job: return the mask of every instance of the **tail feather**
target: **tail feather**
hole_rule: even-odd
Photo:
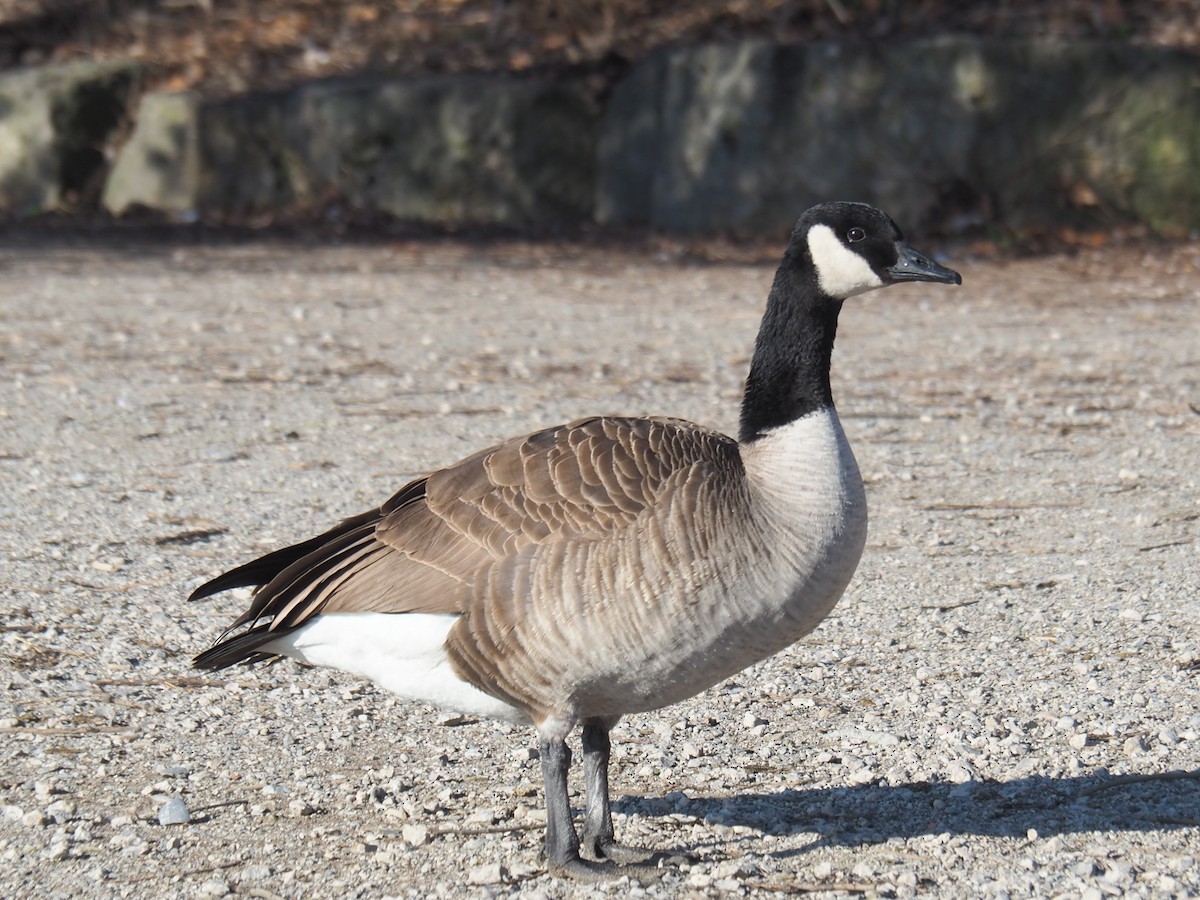
[[[194,590],[188,598],[189,602],[199,600],[233,588],[265,585],[294,563],[339,537],[348,530],[355,529],[379,518],[380,511],[373,510],[345,520],[333,528],[311,539],[272,552],[219,575]]]
[[[298,553],[312,541],[289,549],[297,552],[280,558],[274,571],[267,572],[268,578],[256,592],[250,608],[237,619],[232,627],[256,621],[264,614],[269,606],[277,618],[285,616],[291,607],[291,603],[296,597],[306,595],[318,579],[332,567],[348,552],[370,538],[376,523],[371,521],[361,525],[349,519],[338,528],[323,535],[319,545],[302,554]]]
[[[376,510],[346,520],[318,537],[277,550],[222,574],[196,589],[189,597],[189,601],[199,600],[232,588],[252,586],[257,589],[250,607],[226,630],[212,647],[195,657],[192,663],[198,668],[216,671],[240,663],[252,663],[273,658],[275,654],[259,651],[260,647],[295,629],[275,623],[275,617],[264,623],[257,622],[277,594],[296,582],[295,590],[304,590],[303,575],[321,561],[327,561],[330,550],[362,538],[365,529],[369,531],[380,513]],[[250,622],[254,626],[238,634],[238,629]]]
[[[249,664],[274,658],[275,654],[259,651],[261,647],[291,630],[273,631],[266,624],[233,636],[224,638],[212,647],[193,658],[193,665],[197,668],[213,671],[217,671],[241,663]]]
[[[273,640],[294,630],[311,616],[317,614],[331,592],[344,577],[349,564],[369,553],[371,535],[382,517],[403,506],[419,501],[424,497],[426,480],[422,478],[409,483],[381,507],[346,519],[322,534],[308,540],[274,551],[213,578],[190,593],[189,601],[199,600],[233,588],[255,587],[254,596],[248,609],[223,633],[214,646],[195,657],[194,666],[216,671],[238,663],[250,663],[273,658],[277,655],[260,649]]]

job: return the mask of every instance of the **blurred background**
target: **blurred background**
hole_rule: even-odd
[[[1188,236],[1200,226],[1200,57],[1200,0],[1013,0],[988,4],[925,0],[719,0],[712,2],[429,0],[354,3],[350,0],[0,0],[0,215],[10,221],[71,220],[342,227],[492,228],[537,233],[635,227],[675,233],[774,237],[808,203],[837,196],[877,202],[920,233],[1016,241],[1084,241],[1111,234]]]

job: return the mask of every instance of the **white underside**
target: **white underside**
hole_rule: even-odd
[[[363,612],[320,615],[304,625],[264,646],[265,651],[292,657],[315,665],[326,666],[368,679],[399,696],[467,714],[520,722],[528,721],[518,709],[478,690],[458,677],[449,662],[445,648],[446,635],[458,619],[457,615]]]

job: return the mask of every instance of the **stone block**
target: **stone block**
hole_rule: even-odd
[[[199,100],[193,93],[147,93],[142,99],[136,114],[136,124],[129,138],[118,152],[104,188],[102,201],[105,208],[116,215],[138,207],[164,212],[183,220],[195,219],[199,202],[199,149],[198,134]]]
[[[106,176],[113,147],[128,125],[129,112],[140,88],[141,66],[131,61],[85,62],[13,70],[0,74],[0,208],[22,216],[90,208],[97,202]]]

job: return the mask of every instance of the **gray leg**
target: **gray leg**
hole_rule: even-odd
[[[647,862],[654,855],[652,851],[618,845],[614,839],[609,792],[608,773],[611,745],[608,733],[612,722],[598,719],[584,720],[582,734],[583,763],[586,793],[586,810],[583,832],[583,851],[595,859],[608,859],[620,863]]]
[[[617,874],[611,867],[581,859],[579,853],[579,840],[573,824],[567,787],[567,776],[571,760],[570,750],[562,739],[541,739],[539,745],[544,784],[547,819],[545,850],[550,873],[593,881]]]

